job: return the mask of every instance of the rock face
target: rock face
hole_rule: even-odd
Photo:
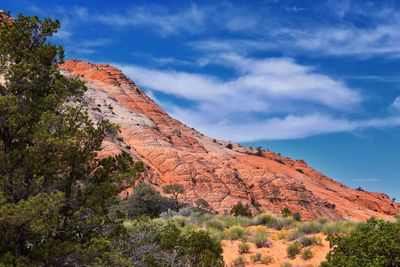
[[[12,22],[13,20],[10,15],[8,11],[7,13],[6,11],[0,9],[0,24],[1,24],[5,22]]]
[[[89,111],[94,119],[103,117],[120,126],[121,131],[120,136],[112,140],[105,140],[102,154],[107,155],[118,153],[123,150],[129,152],[135,159],[144,161],[148,168],[141,181],[151,184],[158,189],[169,183],[181,183],[185,188],[185,194],[181,197],[181,201],[192,202],[200,198],[207,200],[213,210],[219,212],[224,212],[240,201],[249,204],[254,211],[270,211],[278,214],[282,208],[287,206],[294,212],[298,212],[307,219],[322,217],[332,219],[348,219],[363,220],[372,216],[389,219],[398,214],[400,205],[391,201],[387,195],[351,189],[323,175],[310,167],[303,160],[293,160],[268,151],[260,151],[232,143],[232,148],[226,147],[229,142],[212,139],[186,126],[172,118],[119,70],[111,66],[103,64],[94,64],[70,59],[61,66],[66,75],[76,75],[85,81],[89,89],[86,94]],[[133,189],[127,188],[123,195],[128,194]]]

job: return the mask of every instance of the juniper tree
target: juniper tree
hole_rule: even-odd
[[[174,183],[172,184],[170,184],[163,186],[163,191],[164,193],[173,195],[176,201],[177,203],[178,201],[178,197],[179,195],[184,193],[184,189],[183,185]]]
[[[90,264],[119,266],[128,264],[128,260],[124,258],[120,252],[114,250],[110,240],[119,228],[117,224],[110,221],[108,217],[108,208],[117,202],[117,196],[125,179],[133,180],[141,170],[142,164],[134,163],[128,154],[123,154],[98,160],[97,154],[105,137],[116,133],[117,127],[105,120],[91,121],[82,104],[82,97],[86,89],[84,83],[75,78],[67,78],[60,73],[59,64],[63,62],[63,47],[51,44],[48,39],[57,32],[60,25],[60,21],[20,15],[12,22],[3,22],[0,26],[0,75],[3,81],[0,87],[0,264],[16,265],[67,266],[79,264]]]

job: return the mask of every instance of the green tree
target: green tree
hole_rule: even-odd
[[[209,207],[209,203],[204,199],[202,198],[200,198],[196,200],[195,203],[196,207],[200,209],[204,209]]]
[[[177,203],[178,201],[178,196],[183,193],[184,193],[184,189],[183,185],[174,183],[173,183],[171,184],[170,184],[163,186],[163,191],[164,193],[173,195],[176,201]]]
[[[284,217],[287,217],[292,216],[292,212],[288,207],[284,207],[281,211],[281,215]]]
[[[345,266],[354,267],[358,266],[375,267],[389,267],[400,266],[400,223],[398,222],[394,223],[375,219],[371,219],[357,228],[353,232],[346,236],[340,235],[332,235],[327,238],[330,242],[331,250],[327,256],[325,261],[320,265],[326,267],[335,266]]]
[[[122,210],[126,212],[129,219],[133,219],[142,216],[148,216],[152,218],[157,217],[163,212],[169,210],[167,209],[177,210],[178,208],[174,200],[167,198],[161,196],[159,192],[158,192],[149,185],[145,184],[141,184],[134,188],[134,192],[125,200],[121,202],[120,206],[122,207]]]
[[[98,160],[97,153],[101,148],[103,139],[117,132],[117,128],[105,120],[91,121],[82,103],[82,98],[86,88],[80,80],[63,76],[60,72],[58,65],[63,62],[63,49],[48,42],[48,38],[57,32],[60,25],[57,20],[45,19],[20,15],[15,21],[3,23],[0,27],[0,74],[6,82],[0,86],[0,258],[0,264],[16,266],[25,265],[57,266],[66,265],[103,265],[126,266],[130,261],[111,245],[112,236],[121,229],[118,224],[111,221],[108,215],[110,206],[118,202],[118,193],[126,183],[127,179],[134,180],[143,168],[143,164],[133,162],[127,153]]]
[[[250,208],[248,204],[244,205],[240,202],[239,202],[235,205],[234,205],[230,211],[230,214],[234,216],[240,216],[251,217],[252,215]]]

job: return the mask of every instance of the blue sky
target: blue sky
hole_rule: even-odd
[[[64,45],[66,57],[111,64],[118,66],[174,117],[210,136],[266,148],[297,159],[304,159],[312,166],[331,177],[352,187],[360,186],[368,190],[384,192],[400,200],[400,75],[400,1],[239,1],[89,1],[52,1],[30,0],[2,2],[0,8],[11,11],[14,16],[19,13],[61,19],[62,27],[53,40]]]

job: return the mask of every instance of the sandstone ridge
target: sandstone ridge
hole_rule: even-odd
[[[89,89],[86,95],[89,111],[94,119],[104,117],[120,126],[121,132],[118,138],[105,141],[102,153],[106,155],[118,153],[122,150],[129,152],[135,159],[141,160],[149,167],[141,180],[159,189],[164,185],[170,183],[179,183],[184,185],[186,191],[181,201],[193,202],[200,198],[206,199],[215,212],[225,212],[238,202],[248,203],[255,210],[279,213],[282,208],[286,206],[308,219],[322,217],[332,219],[348,219],[363,220],[372,216],[390,219],[398,214],[399,204],[391,201],[387,195],[351,189],[323,175],[310,167],[303,160],[293,160],[267,150],[257,154],[257,150],[232,143],[232,149],[226,148],[227,142],[210,138],[172,118],[119,70],[107,64],[96,64],[75,60],[68,60],[61,67],[67,75],[76,75],[86,82]],[[129,187],[124,194],[130,192]]]

